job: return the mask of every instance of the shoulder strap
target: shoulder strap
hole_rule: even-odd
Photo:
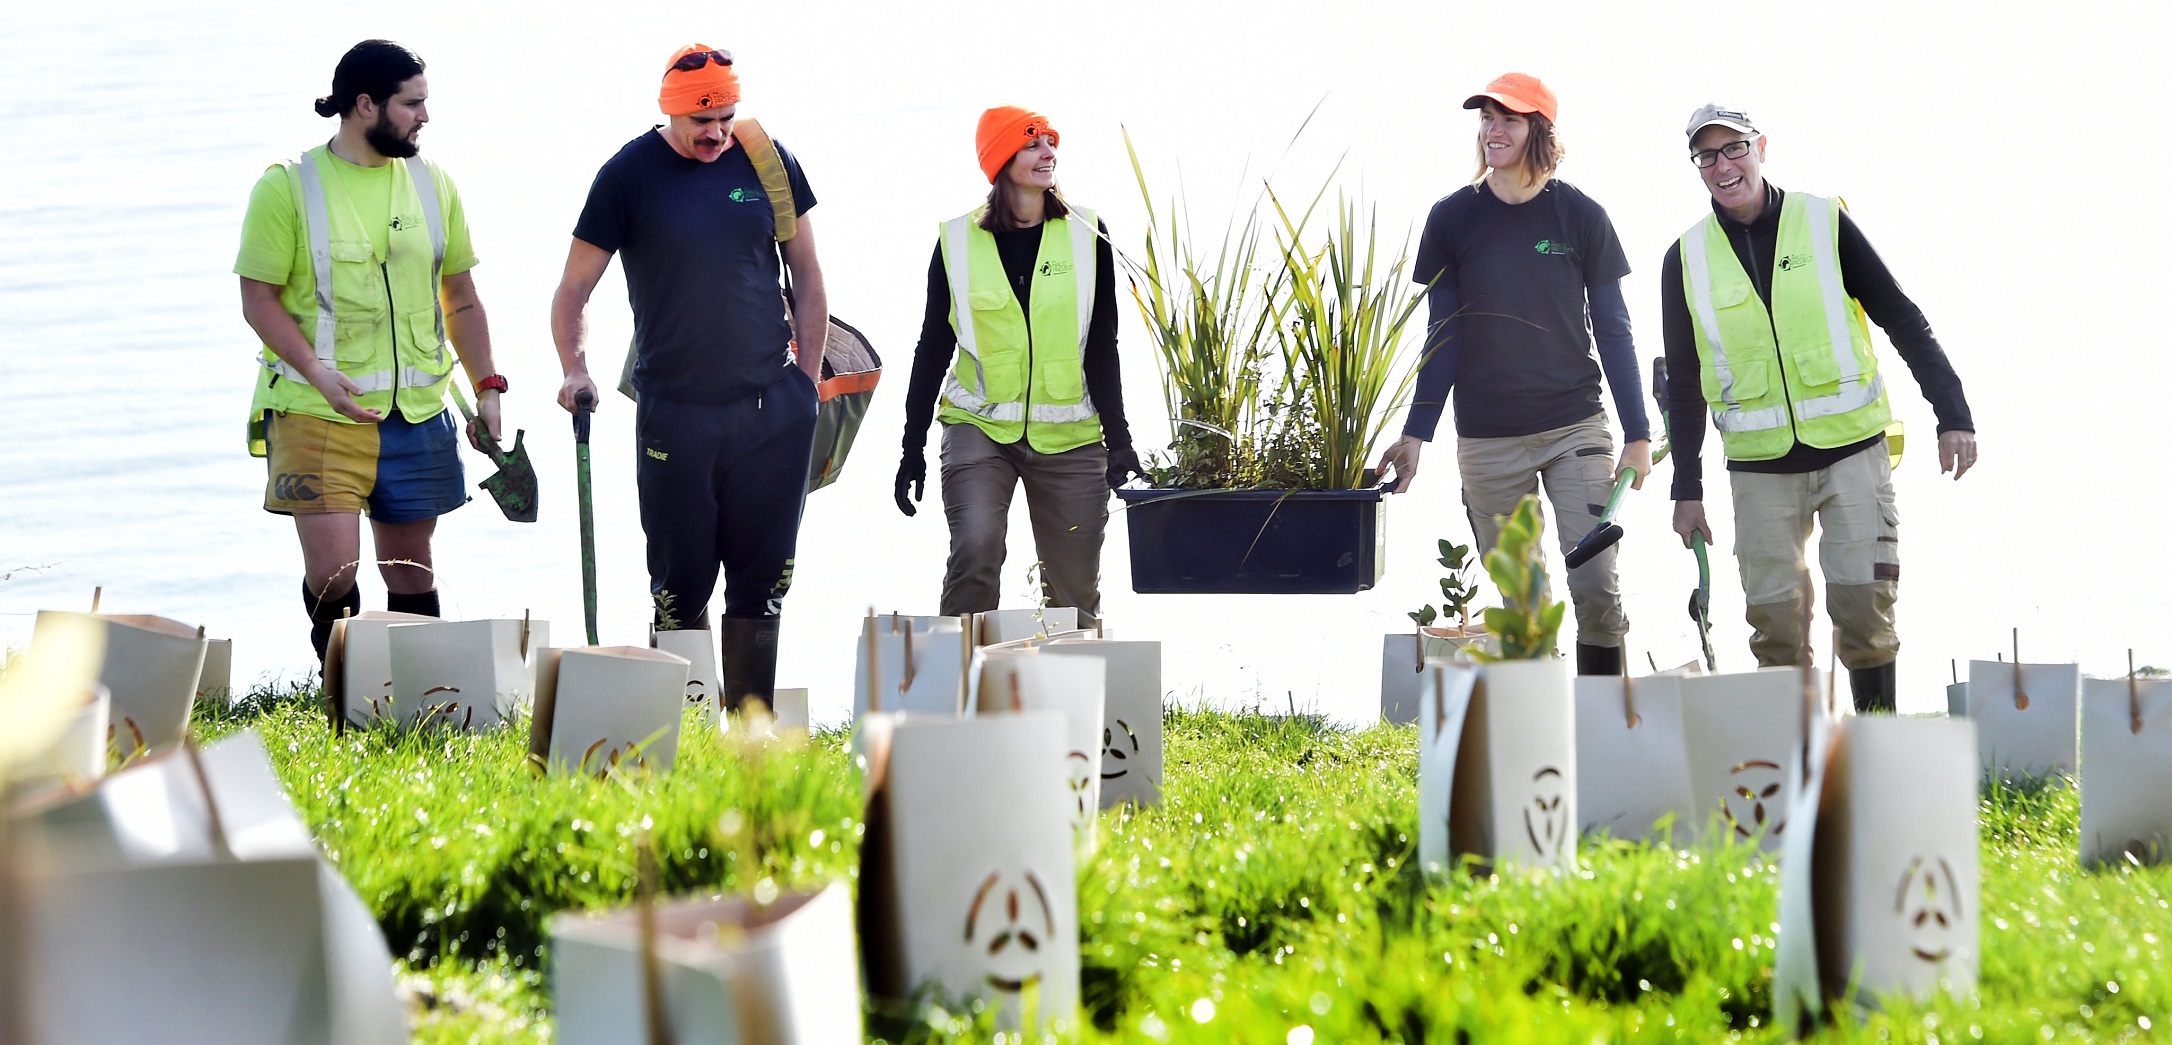
[[[751,118],[740,118],[734,122],[734,135],[745,147],[774,215],[775,239],[780,243],[791,240],[796,233],[796,202],[792,194],[789,177],[777,147],[757,121]]]

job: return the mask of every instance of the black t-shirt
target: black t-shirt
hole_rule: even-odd
[[[1456,289],[1460,307],[1453,399],[1459,435],[1484,438],[1525,436],[1573,424],[1601,412],[1601,371],[1593,352],[1586,293],[1588,285],[1619,279],[1631,269],[1604,208],[1573,186],[1556,179],[1531,200],[1517,206],[1504,203],[1483,184],[1464,188],[1437,202],[1430,212],[1419,243],[1413,277],[1420,284],[1439,278]]]
[[[633,379],[640,395],[691,402],[726,403],[763,391],[788,372],[791,333],[781,294],[781,271],[773,212],[745,148],[735,144],[710,164],[682,157],[653,129],[628,143],[599,170],[573,234],[579,239],[623,257],[638,349]],[[799,213],[810,211],[817,201],[792,153],[777,145]]]

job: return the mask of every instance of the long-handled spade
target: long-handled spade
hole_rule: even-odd
[[[1626,492],[1640,475],[1635,467],[1624,467],[1597,524],[1565,557],[1567,567],[1573,569],[1581,566],[1620,541],[1624,534],[1623,528],[1612,520]]]
[[[590,646],[600,645],[597,626],[597,574],[593,517],[589,441],[594,400],[591,391],[584,389],[576,394],[575,410],[572,421],[576,441],[577,481],[586,638]]]
[[[538,520],[538,483],[536,474],[523,446],[525,430],[518,430],[511,450],[504,450],[486,428],[478,428],[478,437],[486,453],[499,470],[478,485],[490,494],[509,521],[533,523]],[[477,420],[474,411],[456,379],[450,383],[453,397],[464,418],[472,425]]]
[[[1716,660],[1710,640],[1709,598],[1711,579],[1705,536],[1701,530],[1692,533],[1692,547],[1698,564],[1699,578],[1698,585],[1690,594],[1688,608],[1690,617],[1696,623],[1706,667],[1709,672],[1716,673]]]

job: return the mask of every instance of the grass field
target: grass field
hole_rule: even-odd
[[[1769,1022],[1777,869],[1752,849],[1717,845],[1672,849],[1586,839],[1575,874],[1431,875],[1416,870],[1415,734],[1408,728],[1333,729],[1304,721],[1178,709],[1168,714],[1165,804],[1104,813],[1100,851],[1080,869],[1084,1009],[1067,1040],[1278,1043],[1381,1041],[1452,1043],[1778,1040]],[[419,1042],[549,1041],[547,917],[558,909],[623,905],[632,897],[633,838],[653,834],[668,890],[766,894],[854,876],[860,827],[858,777],[840,735],[747,748],[710,733],[684,737],[675,773],[641,781],[538,778],[523,767],[524,733],[411,735],[357,730],[335,740],[312,705],[263,697],[199,722],[209,736],[254,724],[325,849],[380,917],[416,999]],[[1973,994],[1844,1019],[1819,1040],[1940,1043],[2151,1040],[2172,1018],[2172,868],[2080,873],[2074,855],[2078,808],[2071,790],[1998,791],[1983,802],[1982,978]],[[993,1041],[987,1016],[930,999],[906,1010],[869,1012],[869,1038],[893,1042]]]

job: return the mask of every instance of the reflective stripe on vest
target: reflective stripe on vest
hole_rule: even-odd
[[[337,371],[336,345],[337,320],[333,294],[333,264],[329,215],[321,171],[312,153],[303,153],[299,165],[305,223],[313,267],[317,313],[313,345],[318,362],[328,370]],[[420,157],[408,157],[403,161],[415,187],[433,247],[432,286],[439,284],[446,248],[446,234],[435,182],[425,162]],[[401,367],[396,381],[392,369],[347,376],[359,386],[362,394],[389,391],[402,386],[417,387],[432,385],[444,377],[415,367]],[[298,369],[275,357],[261,361],[266,368],[293,380],[308,384],[308,379]],[[441,346],[446,339],[442,302],[433,295],[437,339]],[[394,356],[397,360],[397,317],[388,312],[387,322],[394,328]]]
[[[1818,447],[1839,446],[1882,428],[1890,413],[1882,404],[1886,388],[1873,359],[1857,358],[1857,341],[1868,356],[1868,334],[1858,307],[1847,294],[1837,254],[1834,201],[1797,193],[1783,200],[1770,303],[1764,301],[1742,266],[1716,215],[1707,216],[1684,235],[1681,242],[1686,288],[1702,359],[1714,390],[1706,392],[1714,424],[1727,439],[1730,458],[1763,459],[1779,456],[1796,440]],[[1733,323],[1731,338],[1714,291],[1716,275],[1733,275],[1728,287],[1746,286],[1744,298],[1725,302]],[[1743,388],[1738,373],[1751,366],[1776,368],[1760,387]],[[1810,302],[1797,275],[1806,259],[1814,272],[1817,300]],[[1802,368],[1830,357],[1833,377],[1806,378]],[[1761,323],[1745,328],[1743,307],[1755,309]],[[1827,394],[1792,399],[1814,387],[1835,389]],[[1813,424],[1861,411],[1862,418]],[[1795,430],[1781,442],[1772,437],[1792,425]]]
[[[942,395],[948,407],[997,424],[1015,424],[1025,421],[1047,425],[1089,422],[1099,417],[1090,395],[1083,387],[1076,403],[1017,402],[991,402],[987,396],[987,373],[971,302],[972,271],[970,241],[982,211],[977,211],[951,220],[943,225],[944,257],[961,362],[970,362],[974,379],[971,388],[959,378],[957,366],[946,370]],[[1090,326],[1097,279],[1095,248],[1098,236],[1097,221],[1091,211],[1073,208],[1066,221],[1075,289],[1076,343],[1082,360]],[[1036,376],[1029,371],[1025,376],[1025,389],[1030,392]],[[1024,317],[1030,331],[1032,318],[1029,313]]]

